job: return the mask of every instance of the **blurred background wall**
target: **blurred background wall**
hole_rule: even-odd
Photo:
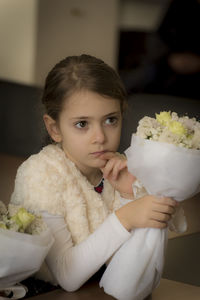
[[[113,67],[118,68],[120,36],[121,32],[131,31],[146,32],[155,31],[166,4],[167,0],[108,0],[61,0],[57,1],[51,0],[0,0],[0,78],[27,84],[41,86],[48,71],[57,61],[68,55],[79,54],[85,52],[100,57]]]
[[[51,0],[40,0],[38,3],[37,39],[35,78],[37,84],[40,84],[48,70],[59,60],[69,55],[78,55],[82,53],[88,53],[101,58],[114,67],[117,62],[118,28],[119,0],[105,0],[101,1],[97,0],[61,0],[57,1]]]
[[[143,48],[146,36],[156,30],[167,0],[57,0],[0,0],[0,127],[1,131],[0,152],[26,156],[39,151],[43,144],[43,137],[44,129],[42,123],[40,103],[41,90],[46,76],[50,69],[60,60],[69,55],[78,55],[82,53],[87,53],[98,57],[122,73],[135,66],[132,63],[133,56],[137,66],[140,61],[140,53],[144,53]]]
[[[34,71],[36,51],[37,31],[37,18],[38,0],[28,0],[30,1],[22,0],[17,1],[7,0],[0,0],[0,78],[23,83],[30,84],[35,83],[34,76]]]

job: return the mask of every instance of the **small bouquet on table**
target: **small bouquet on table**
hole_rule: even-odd
[[[136,134],[132,135],[131,145],[125,152],[127,159],[129,172],[133,174],[137,179],[133,185],[134,194],[136,199],[146,193],[158,196],[171,197],[178,201],[182,201],[196,195],[200,190],[200,123],[194,118],[190,118],[187,116],[180,117],[174,112],[163,112],[156,114],[156,118],[151,118],[146,116],[139,121],[139,125]],[[141,228],[133,230],[130,239],[122,245],[120,249],[116,252],[108,266],[101,280],[100,284],[104,289],[105,292],[121,300],[142,300],[150,294],[154,288],[158,286],[161,278],[164,264],[164,259],[168,236],[168,229]],[[179,232],[183,232],[187,229],[187,224],[184,216],[183,209],[180,207],[169,223],[169,227]]]
[[[0,299],[7,299],[7,295],[11,299],[10,293],[13,299],[18,299],[24,297],[27,291],[26,288],[20,282],[37,272],[40,268],[44,260],[54,241],[54,240],[49,229],[43,220],[41,216],[36,215],[29,212],[24,208],[19,206],[10,204],[6,207],[3,202],[0,202]]]

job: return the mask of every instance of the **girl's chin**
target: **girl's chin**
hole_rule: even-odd
[[[104,168],[106,164],[106,161],[101,160],[101,161],[96,162],[94,165],[95,168]]]

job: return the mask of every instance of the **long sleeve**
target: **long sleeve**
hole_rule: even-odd
[[[124,242],[130,238],[130,234],[122,225],[114,213],[109,216],[99,227],[96,231],[89,236],[86,240],[75,246],[73,244],[70,233],[67,228],[63,217],[55,216],[45,213],[42,215],[54,235],[55,241],[46,259],[48,266],[60,286],[67,291],[75,291],[82,285],[103,265]]]

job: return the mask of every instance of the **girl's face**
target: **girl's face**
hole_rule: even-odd
[[[56,142],[61,142],[64,151],[69,159],[74,162],[81,172],[86,175],[86,176],[96,169],[102,168],[105,164],[105,160],[100,159],[101,154],[108,151],[116,151],[120,141],[122,118],[120,105],[120,101],[115,99],[106,98],[96,93],[86,90],[81,90],[83,91],[76,92],[69,97],[64,104],[57,126],[57,133]]]

